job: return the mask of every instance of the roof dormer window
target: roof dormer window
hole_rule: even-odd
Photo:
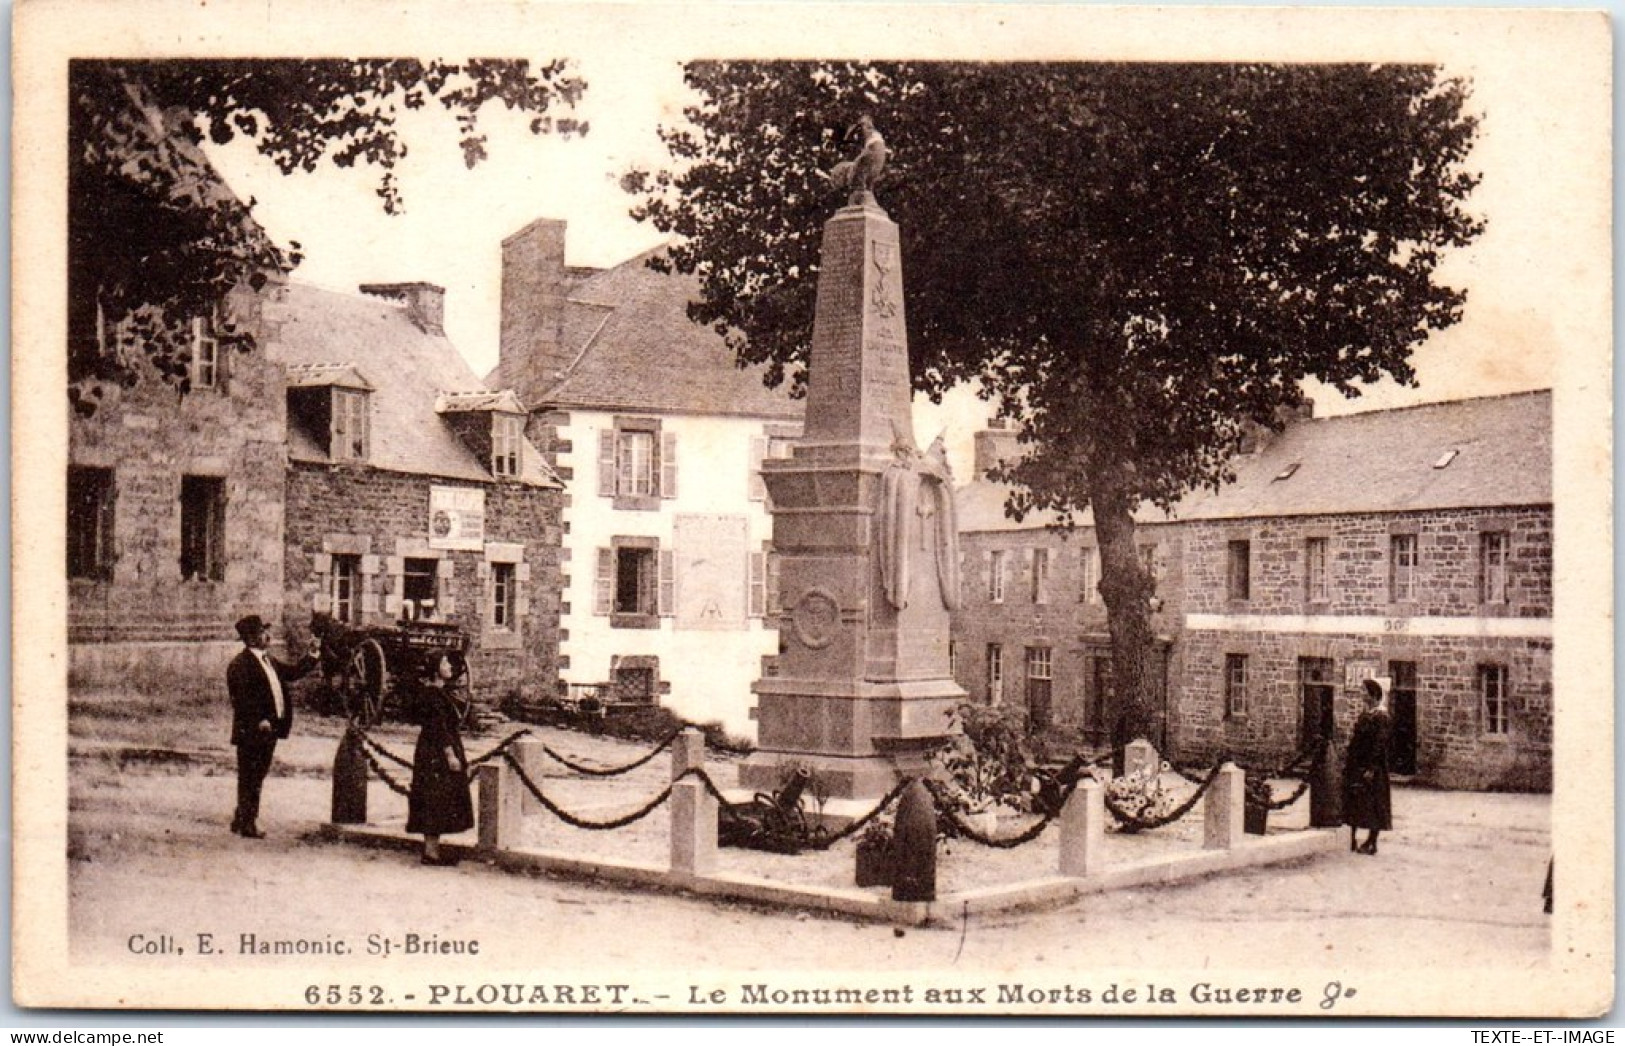
[[[332,391],[330,456],[336,461],[367,461],[369,454],[369,405],[367,392],[355,389],[334,387]]]
[[[524,419],[522,415],[492,412],[492,459],[491,470],[494,476],[506,478],[517,478],[520,474]]]
[[[212,316],[202,316],[191,319],[191,351],[190,384],[192,389],[213,389],[220,386],[220,363],[219,342],[215,335],[215,322]]]
[[[1433,464],[1433,469],[1443,469],[1447,467],[1455,460],[1459,453],[1458,449],[1451,449],[1442,454]]]
[[[1275,477],[1273,481],[1282,481],[1290,479],[1296,473],[1300,467],[1301,462],[1293,462],[1284,467]]]

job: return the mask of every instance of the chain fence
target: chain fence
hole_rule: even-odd
[[[576,762],[545,745],[542,750],[545,754],[571,771],[588,776],[601,777],[611,777],[626,774],[644,766],[669,748],[682,733],[684,728],[678,728],[661,741],[654,749],[630,763],[617,767],[596,767]]]
[[[1123,808],[1111,794],[1108,784],[1105,795],[1105,806],[1122,827],[1123,831],[1137,831],[1153,829],[1170,824],[1184,817],[1204,795],[1228,760],[1221,756],[1216,759],[1210,771],[1187,800],[1166,814],[1149,818],[1143,818]]]

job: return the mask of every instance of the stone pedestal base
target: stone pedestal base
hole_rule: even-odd
[[[927,773],[930,754],[948,738],[953,709],[966,698],[962,689],[950,679],[884,683],[811,681],[770,678],[757,681],[758,720],[762,725],[758,748],[739,769],[740,786],[753,791],[770,792],[782,787],[792,766],[805,766],[814,773],[817,792],[834,800],[872,800],[884,797],[901,779]]]

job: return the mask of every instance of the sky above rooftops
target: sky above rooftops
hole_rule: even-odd
[[[1381,386],[1350,402],[1325,389],[1310,389],[1321,415],[1560,385],[1560,354],[1589,351],[1599,335],[1595,264],[1606,264],[1606,191],[1593,188],[1607,173],[1607,92],[1592,106],[1574,54],[1576,20],[1541,34],[1495,10],[1373,13],[1306,9],[1265,22],[1236,10],[1209,17],[1186,11],[1132,13],[1010,7],[994,22],[932,18],[930,33],[886,7],[846,6],[834,21],[807,5],[759,12],[712,7],[673,20],[669,8],[529,9],[524,35],[494,21],[452,36],[469,53],[522,53],[522,49],[492,50],[492,40],[560,41],[534,57],[571,56],[589,86],[578,114],[592,123],[585,138],[532,137],[519,117],[488,109],[489,160],[466,171],[448,121],[414,117],[402,122],[412,151],[399,168],[407,214],[384,216],[374,193],[377,172],[366,169],[285,176],[244,148],[211,149],[213,159],[239,194],[258,199],[257,215],[275,239],[300,241],[307,255],[295,278],[352,293],[360,282],[430,281],[446,288],[447,333],[478,374],[489,371],[497,357],[501,239],[539,216],[568,220],[568,262],[609,267],[662,242],[660,233],[633,220],[618,177],[633,166],[659,166],[666,158],[656,128],[676,121],[690,97],[681,81],[681,61],[693,57],[805,55],[808,16],[816,19],[823,55],[872,54],[878,37],[896,54],[989,57],[1119,58],[1142,54],[1129,43],[1154,36],[1156,57],[1440,61],[1449,73],[1470,79],[1484,129],[1470,164],[1485,177],[1470,203],[1489,223],[1479,242],[1449,258],[1441,273],[1471,294],[1463,323],[1432,338],[1415,356],[1420,388]],[[986,414],[970,394],[951,396],[948,408],[919,407],[915,425],[925,439],[947,426],[961,448]],[[1077,39],[1057,53],[1054,39]]]

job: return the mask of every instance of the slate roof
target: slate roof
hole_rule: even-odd
[[[267,355],[286,366],[296,381],[313,374],[353,373],[370,386],[370,465],[381,469],[455,479],[493,481],[487,465],[476,456],[435,411],[442,393],[475,393],[483,399],[492,395],[445,336],[428,334],[411,321],[404,306],[379,298],[340,293],[290,282],[276,311],[280,321],[275,336],[267,340]],[[320,463],[330,462],[319,434],[308,432],[289,419],[289,460]],[[520,481],[535,485],[560,485],[536,448],[525,441]]]
[[[1551,392],[1543,390],[1295,422],[1257,452],[1235,460],[1236,480],[1217,491],[1192,492],[1175,507],[1174,520],[1206,520],[1544,505],[1552,503]],[[1035,513],[1019,524],[1004,517],[1003,504],[1009,488],[980,479],[956,491],[959,526],[963,532],[1033,530],[1054,522],[1053,513]],[[1169,518],[1148,507],[1136,516],[1143,523]],[[1093,519],[1086,511],[1076,522],[1087,526]],[[1454,450],[1446,466],[1433,467]],[[1276,479],[1295,465],[1288,478]]]
[[[534,406],[801,419],[804,401],[790,400],[786,386],[771,390],[762,386],[762,368],[739,369],[720,335],[689,320],[686,311],[688,302],[699,297],[697,278],[649,270],[647,260],[665,248],[656,248],[614,267],[585,276],[571,287],[561,322],[561,341],[572,359],[561,381],[552,389],[518,391]],[[487,379],[493,387],[512,385],[500,365]]]
[[[1552,503],[1552,431],[1550,390],[1446,402],[1305,421],[1290,426],[1257,454],[1237,459],[1237,480],[1218,492],[1197,492],[1180,503],[1178,514],[1182,519],[1214,519],[1546,505]],[[1456,452],[1447,466],[1434,468],[1451,450]],[[1275,479],[1293,465],[1297,465],[1289,479]]]

